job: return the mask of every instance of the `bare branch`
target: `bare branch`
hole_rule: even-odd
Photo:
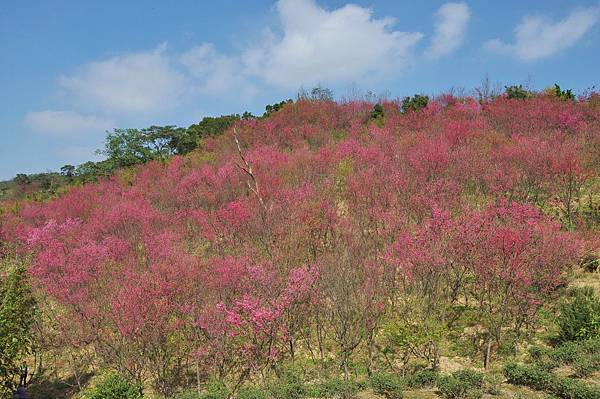
[[[234,136],[239,156],[244,165],[240,165],[238,162],[234,164],[250,177],[251,181],[247,181],[246,183],[248,187],[257,197],[263,209],[267,210],[267,208],[262,197],[260,193],[258,182],[253,172],[252,167],[244,156],[241,147],[240,143],[238,138],[236,129],[234,127]]]

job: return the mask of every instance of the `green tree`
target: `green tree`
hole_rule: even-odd
[[[62,175],[66,177],[68,181],[72,181],[75,177],[76,167],[72,165],[68,164],[60,168],[61,174]]]
[[[532,95],[532,93],[521,85],[514,85],[510,86],[505,86],[506,94],[509,99],[517,99],[524,100],[530,98]]]
[[[18,173],[14,179],[14,182],[18,185],[25,185],[30,183],[31,182],[29,176],[25,174],[21,173]]]
[[[141,130],[143,137],[143,145],[150,150],[152,159],[159,159],[163,160],[180,152],[178,147],[182,141],[186,139],[188,135],[186,128],[177,127],[172,125],[162,126],[153,126]]]
[[[319,85],[312,89],[308,92],[302,88],[298,94],[298,98],[303,100],[316,101],[333,101],[333,92],[328,88],[323,87]]]
[[[0,261],[0,391],[9,392],[14,388],[15,378],[18,374],[21,360],[31,352],[33,341],[33,335],[31,329],[36,313],[35,301],[28,285],[25,265],[10,258],[5,258]]]
[[[197,147],[199,141],[204,138],[217,136],[222,134],[237,121],[241,119],[238,114],[233,114],[231,115],[224,115],[217,117],[205,117],[199,122],[188,127],[186,134],[187,135],[182,137],[182,141],[178,143],[176,147],[178,154],[184,154],[191,151]],[[249,113],[244,113],[244,119],[249,119],[254,117]]]
[[[270,104],[265,106],[265,112],[262,117],[265,118],[280,110],[285,106],[293,103],[293,99],[287,99],[289,100],[282,101],[278,103]]]
[[[401,107],[402,113],[406,113],[410,111],[419,111],[427,106],[429,101],[429,96],[417,94],[412,97],[405,97],[402,102]]]
[[[105,140],[105,148],[102,150],[97,150],[96,153],[100,155],[105,155],[117,168],[130,166],[147,162],[155,158],[155,156],[151,148],[148,147],[146,134],[142,131],[138,129],[114,129],[112,133],[108,133]]]
[[[574,101],[575,99],[575,95],[573,94],[571,89],[563,90],[562,90],[558,84],[555,84],[554,87],[553,92],[554,90],[554,95],[561,100],[566,101]]]

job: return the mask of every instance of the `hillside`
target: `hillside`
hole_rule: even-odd
[[[454,383],[468,395],[493,391],[508,397],[542,397],[543,391],[565,398],[563,385],[594,397],[600,392],[600,358],[594,357],[600,325],[568,337],[555,317],[567,305],[574,279],[596,285],[600,226],[600,97],[594,94],[576,101],[540,92],[519,100],[505,95],[486,102],[444,95],[429,101],[337,102],[305,99],[288,103],[263,118],[237,119],[223,134],[201,137],[193,151],[123,168],[96,182],[71,186],[50,200],[12,202],[0,215],[0,236],[4,270],[17,263],[27,267],[27,278],[38,308],[34,337],[35,361],[43,355],[46,371],[33,380],[31,390],[66,383],[84,390],[110,369],[144,390],[145,397],[208,397],[284,398],[379,395],[395,399],[401,390],[434,398]],[[501,369],[508,360],[527,363],[513,367],[538,367],[550,375],[548,385],[534,384],[510,367],[503,378]],[[578,374],[575,359],[547,366],[565,342],[591,365],[585,375]],[[477,369],[483,373],[447,375],[460,369]],[[527,352],[533,343],[541,352]],[[535,391],[515,386],[529,384]]]

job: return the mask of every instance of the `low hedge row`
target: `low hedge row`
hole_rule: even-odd
[[[504,369],[504,374],[510,384],[527,386],[531,388],[549,393],[565,399],[600,399],[600,388],[596,386],[591,386],[572,378],[558,376],[535,364],[525,365],[509,364]]]

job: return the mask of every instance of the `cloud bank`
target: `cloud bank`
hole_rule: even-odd
[[[572,46],[577,42],[597,23],[600,11],[598,7],[574,9],[566,18],[555,22],[544,16],[530,16],[524,17],[514,30],[514,43],[506,43],[498,39],[489,40],[484,46],[489,50],[511,55],[522,61],[533,61],[548,57]]]
[[[422,58],[431,60],[446,56],[458,49],[463,42],[471,13],[466,3],[447,3],[442,5],[435,15],[434,31],[428,48],[419,54],[417,46],[424,37],[423,33],[403,31],[396,26],[400,23],[391,17],[376,18],[371,9],[352,4],[329,10],[321,6],[314,0],[279,0],[274,7],[278,23],[244,49],[232,54],[224,54],[214,44],[205,42],[178,53],[170,52],[164,43],[151,50],[125,53],[117,56],[90,62],[81,66],[75,72],[58,77],[58,84],[74,111],[35,111],[25,115],[25,124],[33,130],[58,135],[82,134],[107,127],[109,120],[142,120],[159,117],[178,107],[201,102],[211,98],[236,100],[247,103],[264,91],[297,89],[302,86],[351,84],[358,81],[373,83],[392,76],[400,76]],[[83,116],[92,112],[97,116]]]
[[[428,58],[433,59],[448,55],[458,49],[463,42],[468,23],[470,19],[470,11],[468,6],[464,3],[446,3],[439,8],[435,16],[436,24],[430,46],[425,53]]]
[[[393,71],[399,73],[409,65],[411,50],[424,35],[418,32],[405,32],[394,29],[395,19],[389,17],[378,19],[374,18],[370,9],[360,7],[352,4],[330,11],[320,7],[312,0],[280,0],[276,7],[283,34],[279,37],[274,35],[260,47],[251,50],[242,56],[250,72],[277,86],[295,88],[301,85],[309,85],[321,82],[337,83],[384,76]]]
[[[166,52],[166,45],[162,44],[152,51],[130,53],[100,61],[92,62],[83,66],[78,73],[71,76],[63,76],[59,78],[59,83],[77,102],[115,114],[148,113],[175,106],[179,97],[185,88],[185,77],[171,65],[171,61]]]

